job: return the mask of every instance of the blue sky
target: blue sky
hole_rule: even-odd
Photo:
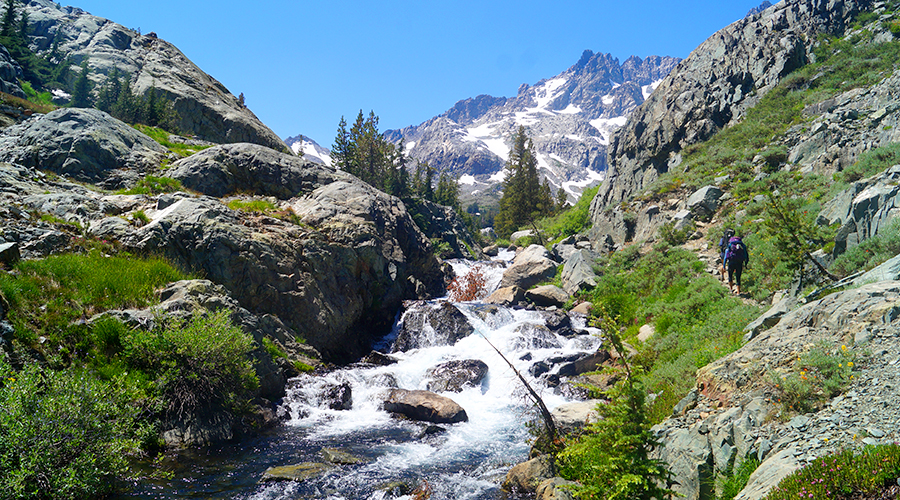
[[[741,18],[763,0],[698,0],[687,2],[660,0],[455,1],[363,1],[331,0],[309,1],[263,0],[258,2],[169,0],[76,0],[75,6],[143,33],[152,32],[174,44],[202,69],[220,81],[234,94],[244,93],[248,107],[282,138],[303,134],[330,148],[341,116],[352,122],[360,109],[380,116],[380,130],[416,125],[449,109],[456,101],[481,94],[513,97],[521,83],[532,84],[560,73],[575,63],[585,49],[609,53],[623,61],[630,56],[666,55],[684,57],[717,30]]]

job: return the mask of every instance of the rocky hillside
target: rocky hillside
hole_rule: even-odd
[[[70,250],[73,240],[59,223],[46,222],[47,217],[83,228],[83,237],[119,242],[130,251],[165,255],[184,269],[193,270],[225,288],[245,309],[277,317],[330,360],[352,360],[365,353],[372,338],[389,330],[401,301],[443,293],[444,275],[428,241],[398,199],[385,195],[350,175],[262,146],[244,143],[217,146],[173,162],[164,173],[191,191],[150,196],[113,194],[98,187],[103,185],[132,186],[149,174],[160,175],[159,166],[169,153],[155,141],[98,110],[61,109],[4,130],[0,136],[4,156],[0,168],[6,209],[0,219],[0,229],[7,250],[24,258],[37,258]],[[264,199],[272,203],[269,215],[228,208],[226,201]]]
[[[823,265],[890,228],[896,213],[898,159],[891,154],[899,137],[898,74],[892,63],[898,42],[891,28],[900,24],[897,2],[786,0],[722,29],[681,62],[611,139],[608,176],[592,205],[592,244],[596,251],[610,252],[629,244],[658,241],[682,230],[712,271],[717,264],[714,243],[726,222],[758,234],[751,250],[757,281],[778,272],[773,246],[763,247],[776,230],[765,226],[767,194],[816,210],[808,218],[829,237],[813,255]],[[698,370],[696,390],[675,407],[673,416],[654,429],[665,445],[658,454],[676,473],[677,491],[690,499],[716,498],[715,479],[750,458],[761,462],[738,499],[762,498],[785,476],[818,458],[846,447],[897,442],[896,423],[900,402],[893,379],[897,378],[896,308],[899,276],[896,257],[862,276],[858,273],[827,287],[826,296],[818,289],[803,298],[802,288],[818,277],[806,275],[807,283],[794,282],[792,290],[764,296],[774,302],[769,313],[747,326],[744,346]],[[808,385],[806,368],[811,359],[829,359],[851,376],[841,394],[814,390],[799,400],[803,409],[785,400],[785,379]],[[791,108],[780,125],[770,129],[762,117],[773,117],[778,106]]]
[[[608,181],[604,183],[596,200],[596,210],[631,198],[668,170],[679,164],[681,151],[686,147],[709,138],[718,131],[741,119],[745,112],[792,71],[813,60],[814,41],[821,35],[843,35],[856,14],[873,6],[871,0],[807,0],[803,1],[784,1],[760,13],[746,17],[721,30],[704,42],[673,70],[646,102],[633,113],[610,141]]]
[[[674,58],[653,56],[644,59],[632,57],[622,62],[608,54],[585,51],[579,61],[563,73],[530,86],[522,84],[516,97],[508,98],[483,95],[461,101],[445,113],[419,125],[386,132],[386,136],[396,143],[403,143],[410,157],[427,162],[433,167],[463,176],[468,189],[484,190],[502,180],[501,172],[508,155],[511,137],[520,125],[524,125],[534,142],[541,173],[556,189],[563,188],[574,198],[586,187],[600,180],[606,168],[606,150],[613,132],[625,122],[627,116],[645,100],[679,60]]]
[[[215,143],[248,142],[286,151],[287,146],[222,84],[199,68],[174,46],[151,32],[143,35],[109,20],[94,16],[78,8],[61,6],[49,0],[32,0],[25,5],[28,21],[28,44],[32,51],[43,56],[56,44],[60,53],[68,55],[75,76],[82,61],[87,60],[91,79],[96,86],[103,83],[113,68],[130,75],[133,92],[143,96],[152,86],[161,95],[172,101],[179,117],[178,126],[183,132]]]

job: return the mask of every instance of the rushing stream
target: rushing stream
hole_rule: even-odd
[[[434,499],[500,499],[499,484],[510,466],[527,459],[529,435],[525,423],[534,418],[533,406],[516,375],[485,339],[497,347],[536,388],[550,409],[569,401],[529,375],[527,370],[537,361],[596,350],[601,339],[582,327],[582,334],[568,338],[550,333],[546,329],[521,327],[528,324],[544,324],[540,312],[486,306],[477,302],[455,304],[476,331],[452,345],[434,345],[429,328],[423,328],[419,345],[428,346],[391,354],[400,361],[388,366],[362,365],[344,368],[322,376],[303,376],[290,382],[282,410],[291,416],[275,433],[233,445],[183,453],[164,465],[174,469],[174,478],[143,482],[130,498],[198,498],[289,499],[303,498],[366,499],[409,498],[385,491],[384,484],[400,482],[417,485],[426,480]],[[465,408],[468,422],[440,425],[445,431],[427,435],[427,424],[396,418],[380,408],[389,388],[427,389],[427,369],[445,361],[479,359],[489,366],[487,376],[478,387],[467,387],[461,392],[441,393]],[[320,450],[334,447],[364,460],[362,464],[337,466],[317,477],[303,482],[258,482],[268,467],[322,461]],[[344,385],[352,389],[352,406],[349,410],[331,409],[323,395],[328,388]],[[504,268],[485,266],[489,287],[496,288]],[[399,327],[376,348],[388,353]],[[454,262],[456,274],[465,274],[472,263]],[[439,307],[438,300],[422,307]]]

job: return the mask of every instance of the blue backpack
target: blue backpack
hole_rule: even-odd
[[[749,260],[746,247],[740,237],[733,237],[729,239],[727,248],[725,252],[725,259],[727,263],[729,261],[734,262],[745,262]]]

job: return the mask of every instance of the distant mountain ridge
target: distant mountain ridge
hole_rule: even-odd
[[[510,139],[518,126],[523,125],[534,142],[540,170],[555,189],[563,188],[574,198],[587,186],[601,181],[607,165],[607,149],[612,133],[624,124],[629,114],[649,97],[650,93],[679,62],[679,58],[652,56],[642,59],[633,55],[622,63],[613,56],[586,50],[576,64],[558,75],[530,86],[522,84],[516,97],[508,98],[484,95],[460,101],[446,112],[419,125],[384,132],[387,138],[396,143],[403,143],[409,156],[462,177],[463,183],[470,186],[495,183],[503,179],[501,172],[508,155]]]

